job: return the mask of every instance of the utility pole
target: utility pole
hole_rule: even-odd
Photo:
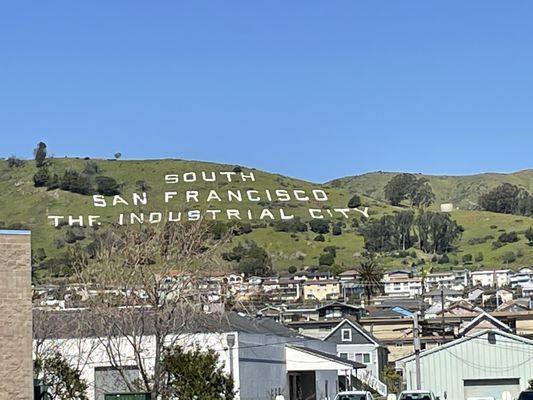
[[[413,340],[415,355],[416,380],[416,389],[421,391],[421,382],[420,359],[420,353],[421,347],[419,333],[418,314],[416,311],[413,315]]]
[[[444,294],[444,287],[442,283],[441,284],[441,314],[442,312],[441,321],[442,337],[443,343],[441,344],[444,344],[445,340],[445,313]]]

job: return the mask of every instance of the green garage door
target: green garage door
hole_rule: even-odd
[[[510,379],[506,378],[504,379],[487,379],[465,380],[464,383],[464,396],[465,400],[482,399],[489,399],[502,400],[502,394],[505,392],[509,392],[514,400],[517,398],[520,392],[519,379]]]

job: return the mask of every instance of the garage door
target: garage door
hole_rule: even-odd
[[[502,400],[502,394],[505,392],[509,392],[513,399],[518,397],[520,390],[519,379],[509,379],[491,379],[469,380],[464,380],[464,397],[466,400],[481,399],[479,398],[488,399]]]

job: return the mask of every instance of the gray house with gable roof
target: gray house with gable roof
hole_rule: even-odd
[[[381,380],[383,368],[388,364],[388,349],[376,338],[369,332],[359,325],[356,319],[352,317],[347,317],[331,330],[329,334],[322,339],[323,341],[336,344],[337,348],[337,356],[366,365],[365,369],[358,372],[358,378],[371,386],[379,392],[386,391],[386,387]]]

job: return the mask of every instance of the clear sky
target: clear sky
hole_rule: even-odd
[[[418,1],[228,0],[152,1],[118,0],[64,1],[2,2],[0,16],[0,156],[30,157],[36,141],[44,140],[55,155],[112,157],[118,151],[126,158],[187,158],[250,166],[318,182],[341,176],[379,170],[459,174],[487,171],[511,171],[533,167],[533,1]]]

